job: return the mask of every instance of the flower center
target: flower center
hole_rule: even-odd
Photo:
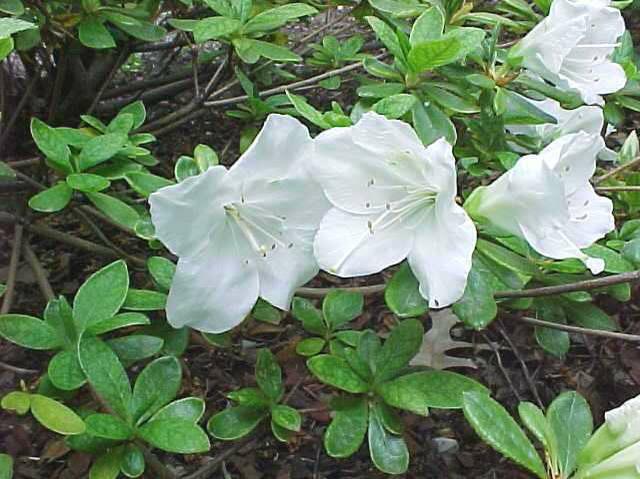
[[[224,210],[227,216],[235,225],[251,247],[260,257],[266,258],[268,254],[278,248],[289,248],[293,247],[293,243],[286,243],[284,236],[284,227],[285,217],[275,215],[258,206],[248,204],[243,202],[239,203],[235,202],[224,205]]]

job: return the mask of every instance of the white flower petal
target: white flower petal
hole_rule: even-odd
[[[257,268],[254,262],[246,258],[252,258],[253,253],[245,242],[233,239],[238,235],[232,231],[230,224],[222,223],[211,233],[209,244],[196,255],[181,257],[171,287],[167,303],[167,320],[175,328],[187,326],[200,331],[214,333],[221,333],[229,330],[241,323],[256,302],[259,294],[259,282]]]
[[[229,182],[227,176],[227,170],[221,166],[215,166],[200,175],[188,178],[178,184],[165,187],[153,193],[149,199],[152,221],[155,228],[157,238],[173,253],[180,256],[185,256],[195,254],[205,245],[209,242],[209,234],[215,225],[223,221],[225,216],[223,205],[234,198],[237,193]]]
[[[541,151],[538,156],[564,183],[566,195],[569,195],[584,185],[594,174],[596,167],[596,159],[598,154],[605,146],[604,141],[600,135],[593,135],[582,131],[578,133],[563,136],[554,141]]]
[[[586,183],[567,198],[569,208],[570,220],[565,226],[564,231],[569,238],[580,248],[590,247],[593,243],[602,238],[611,231],[615,229],[615,223],[613,215],[613,202],[608,198],[597,195],[590,183]]]
[[[376,223],[384,213],[373,215],[354,215],[333,207],[327,214],[321,222],[314,244],[314,250],[316,258],[321,268],[337,276],[346,277],[362,276],[379,272],[387,267],[400,262],[408,255],[413,243],[413,230],[408,225],[406,221],[398,220],[389,227],[378,229]],[[388,216],[381,221],[392,220],[395,216]]]
[[[420,292],[429,302],[430,307],[435,308],[445,307],[457,301],[464,293],[468,274],[471,268],[472,254],[474,250],[477,236],[475,226],[464,210],[453,201],[439,197],[437,206],[431,210],[417,230],[413,247],[407,258],[413,272],[420,284]]]
[[[338,208],[357,214],[369,214],[384,210],[387,204],[402,198],[407,194],[407,186],[424,184],[424,147],[411,127],[404,122],[388,119],[374,113],[366,113],[356,125],[346,128],[333,128],[322,133],[317,137],[314,161],[314,175],[321,184],[330,202]]]
[[[259,178],[276,179],[306,174],[305,170],[312,160],[313,152],[313,142],[306,127],[296,119],[288,115],[271,114],[264,123],[263,127],[252,144],[230,169],[229,174],[233,181],[241,182]]]

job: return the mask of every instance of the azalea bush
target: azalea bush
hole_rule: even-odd
[[[164,2],[71,2],[0,0],[0,192],[7,191],[13,201],[0,207],[0,223],[15,225],[5,284],[1,284],[0,337],[22,348],[46,352],[36,379],[18,382],[1,400],[4,411],[34,418],[41,426],[64,437],[65,449],[91,454],[90,478],[199,476],[224,466],[226,441],[276,441],[293,448],[301,440],[316,440],[337,465],[366,447],[372,466],[389,475],[409,472],[411,428],[431,414],[457,414],[487,444],[535,477],[553,479],[640,478],[637,398],[609,412],[599,429],[583,394],[559,389],[546,408],[539,397],[501,406],[470,358],[446,356],[449,349],[472,347],[469,338],[484,337],[503,319],[532,327],[529,342],[539,353],[563,361],[578,335],[638,342],[611,311],[632,300],[640,262],[639,141],[629,122],[640,109],[640,76],[635,49],[623,13],[634,8],[628,0],[502,0],[495,4],[419,0],[317,1],[219,0]],[[207,385],[223,402],[193,387],[189,347],[211,351],[209,368],[219,368],[212,355],[240,355],[253,372],[244,386]],[[55,291],[37,246],[37,237],[89,253],[71,290]],[[320,437],[310,436],[305,410],[289,403],[303,383],[312,385],[327,417]],[[206,125],[208,115],[233,124],[232,137],[177,146],[175,133]],[[16,276],[22,255],[32,270],[46,304],[42,310],[20,303]],[[158,454],[214,455],[187,476],[162,463]],[[16,458],[0,453],[0,478],[11,477]],[[384,298],[384,321],[372,317],[374,297]],[[67,226],[75,220],[87,227],[81,234]],[[303,370],[297,383],[287,363]]]

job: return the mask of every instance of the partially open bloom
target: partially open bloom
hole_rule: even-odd
[[[605,414],[605,423],[596,431],[580,454],[579,459],[579,468],[575,478],[580,479],[640,479],[640,396],[637,396],[616,409],[609,411]]]
[[[443,138],[425,148],[412,128],[404,122],[389,119],[374,113],[366,113],[354,127],[330,129],[316,137],[315,173],[333,207],[322,220],[314,245],[315,253],[321,268],[342,277],[360,276],[376,273],[407,258],[411,268],[420,283],[420,291],[433,307],[444,307],[458,300],[464,291],[476,240],[475,227],[463,209],[456,204],[456,171],[452,148]]]
[[[305,166],[312,158],[313,143],[306,128],[294,118],[271,114],[252,145],[229,170],[222,166],[215,166],[198,176],[189,178],[178,184],[163,188],[150,196],[152,220],[158,237],[179,259],[167,304],[167,319],[175,327],[188,326],[201,331],[218,333],[231,329],[243,320],[259,297],[282,309],[288,309],[294,290],[317,274],[318,267],[313,255],[313,238],[320,220],[329,207],[320,187],[309,176]]]
[[[510,55],[522,58],[522,65],[526,68],[562,89],[573,89],[579,92],[584,102],[588,104],[603,104],[600,95],[613,93],[623,88],[626,82],[625,72],[621,66],[613,62],[609,58],[617,45],[618,38],[625,32],[625,24],[620,11],[610,6],[612,0],[553,0],[549,15],[524,37]]]
[[[514,167],[488,186],[476,189],[464,205],[474,218],[484,218],[507,233],[523,238],[540,254],[554,259],[579,258],[595,275],[603,271],[605,262],[601,259],[591,258],[581,251],[615,228],[611,200],[597,195],[589,181],[595,170],[596,156],[605,144],[601,137],[581,132],[562,137],[552,142],[537,155],[528,155],[520,158]]]

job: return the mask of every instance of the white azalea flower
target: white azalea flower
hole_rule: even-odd
[[[509,233],[524,238],[540,254],[555,259],[580,258],[595,275],[603,271],[604,263],[602,259],[588,257],[581,249],[589,246],[614,228],[613,207],[609,199],[597,195],[589,181],[595,170],[596,156],[605,144],[600,136],[579,132],[556,139],[537,155],[528,155],[520,158],[516,165],[487,187],[478,188],[469,199],[465,206],[472,216],[486,219],[496,226]]]
[[[581,106],[575,109],[571,110],[564,109],[558,101],[551,99],[547,99],[540,101],[531,99],[520,94],[519,96],[539,109],[557,119],[557,124],[549,123],[534,125],[505,125],[505,127],[510,133],[518,135],[525,135],[540,138],[545,145],[561,136],[582,131],[595,135],[600,135],[604,124],[604,115],[602,109],[597,106]]]
[[[282,309],[288,309],[294,290],[317,274],[318,267],[313,255],[313,238],[320,220],[329,207],[320,187],[310,177],[305,168],[313,153],[313,143],[306,128],[294,118],[271,114],[252,145],[229,170],[222,166],[214,166],[199,176],[188,178],[179,184],[165,187],[150,196],[152,220],[158,237],[172,252],[180,257],[167,302],[167,319],[175,327],[189,326],[205,332],[218,333],[231,329],[243,320],[259,297]]]
[[[512,56],[521,57],[523,66],[562,89],[573,89],[578,91],[586,104],[603,104],[600,95],[613,93],[623,88],[626,82],[626,78],[623,68],[609,59],[617,44],[618,39],[625,32],[625,24],[620,11],[610,6],[612,0],[553,0],[549,15],[524,37],[512,53]]]
[[[355,126],[325,131],[316,138],[315,173],[333,207],[322,220],[314,245],[315,254],[321,268],[342,277],[360,276],[376,273],[407,258],[410,266],[420,283],[420,291],[433,307],[444,307],[458,300],[463,294],[476,240],[476,229],[463,209],[456,204],[456,168],[451,146],[442,138],[425,148],[409,124],[367,112]]]

